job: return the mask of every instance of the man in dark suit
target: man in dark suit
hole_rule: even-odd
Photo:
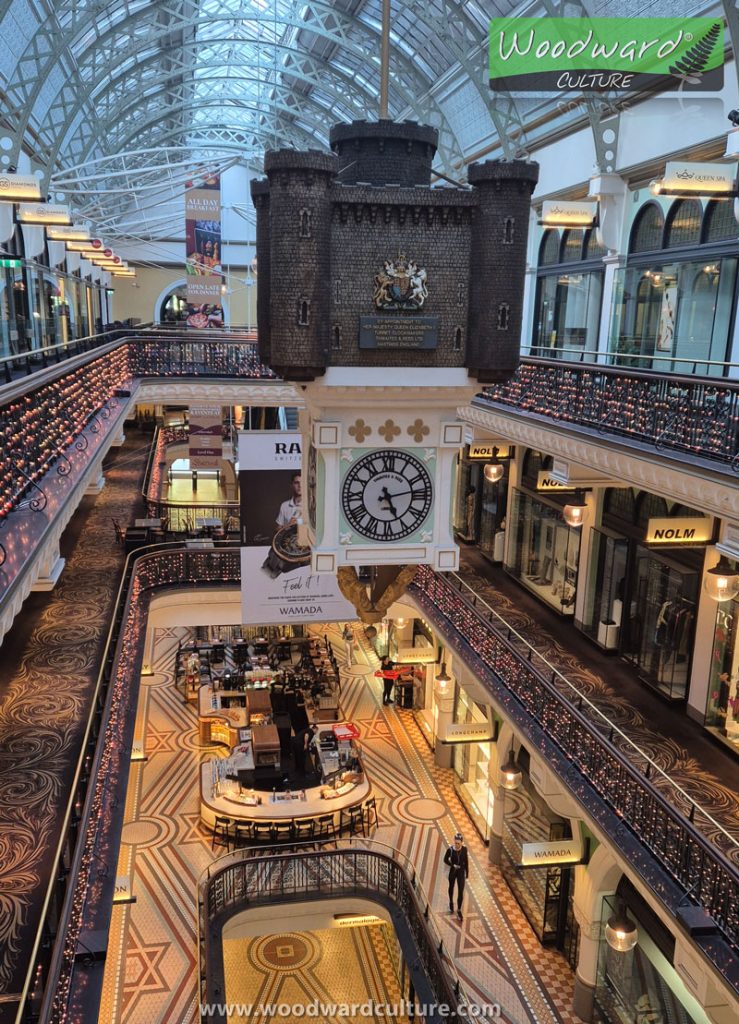
[[[457,833],[454,837],[453,844],[447,848],[444,858],[444,863],[449,866],[449,884],[448,889],[450,914],[454,912],[453,900],[455,884],[457,887],[457,916],[460,922],[464,919],[461,910],[465,885],[469,870],[468,852],[463,842],[463,837],[461,833]]]

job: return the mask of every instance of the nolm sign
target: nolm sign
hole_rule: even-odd
[[[661,89],[719,91],[723,85],[724,37],[723,21],[713,18],[602,18],[518,17],[494,18],[490,24],[490,83],[492,88],[509,91],[627,91],[658,85]]]
[[[558,480],[554,479],[547,471],[539,471],[537,478],[537,491],[571,491],[575,488],[569,484],[564,484]]]
[[[690,518],[656,518],[648,520],[645,542],[651,544],[704,544],[711,541],[713,530],[713,520],[709,517],[694,517]]]

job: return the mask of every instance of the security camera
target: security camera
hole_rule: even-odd
[[[734,127],[739,127],[739,110],[735,109],[729,112],[727,116],[730,121]]]

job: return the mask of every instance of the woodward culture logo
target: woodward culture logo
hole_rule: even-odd
[[[493,89],[511,92],[567,92],[632,91],[655,86],[672,91],[720,91],[723,85],[724,29],[722,21],[710,18],[551,18],[509,17],[493,19],[490,24],[490,84]]]

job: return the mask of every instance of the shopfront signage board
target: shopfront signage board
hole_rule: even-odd
[[[190,468],[194,470],[215,469],[220,468],[223,452],[222,425],[222,410],[220,405],[213,406],[190,406],[189,411],[189,454]]]
[[[398,648],[397,656],[396,660],[398,664],[427,664],[436,662],[437,658],[436,652],[433,646],[429,645],[422,647],[408,647]]]
[[[489,460],[496,456],[499,459],[508,459],[512,455],[509,446],[500,446],[489,443],[476,442],[469,445],[468,457],[472,460]],[[493,451],[497,447],[497,454]]]
[[[69,207],[65,205],[38,203],[20,203],[18,213],[20,222],[28,224],[55,225],[71,225],[71,219]]]
[[[674,545],[679,544],[705,544],[710,542],[713,535],[713,519],[709,517],[667,517],[649,519],[645,539],[646,543],[655,545],[666,544]]]
[[[239,433],[239,479],[241,518],[242,620],[249,625],[310,622],[353,621],[356,617],[356,609],[341,595],[335,574],[318,574],[311,571],[311,548],[302,546],[304,490],[301,475],[301,436],[298,432],[268,431]]]
[[[36,176],[0,173],[0,202],[6,202],[37,201],[41,199],[40,181]]]
[[[49,240],[56,241],[70,242],[81,241],[89,241],[90,233],[88,228],[80,225],[47,225],[46,233]]]
[[[662,179],[655,184],[654,190],[657,194],[678,195],[689,193],[697,195],[728,196],[735,194],[736,188],[737,169],[734,163],[726,164],[716,163],[671,161],[666,164],[665,174]]]
[[[495,725],[488,707],[486,720],[481,722],[453,723],[448,724],[443,734],[438,737],[444,745],[479,742],[490,742],[495,740]]]
[[[113,898],[113,904],[131,904],[136,902],[136,897],[132,894],[131,877],[128,875],[124,876],[116,876]]]
[[[575,839],[546,842],[522,843],[521,866],[541,866],[578,863],[582,860],[583,852],[581,840]]]
[[[574,485],[570,484],[564,484],[557,480],[547,471],[539,471],[537,478],[537,491],[561,491],[565,492],[575,490]]]
[[[598,208],[597,202],[552,200],[543,202],[542,209],[541,224],[547,227],[592,227],[597,216]]]

